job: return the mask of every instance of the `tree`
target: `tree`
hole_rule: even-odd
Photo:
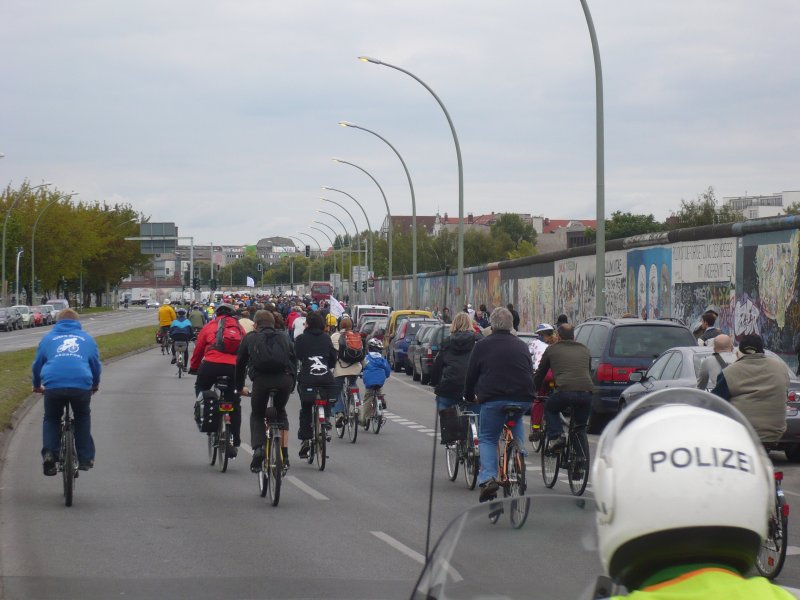
[[[668,219],[668,228],[673,229],[742,221],[744,220],[743,214],[725,205],[718,207],[713,187],[709,186],[706,191],[698,195],[695,201],[681,200],[681,208]]]
[[[667,226],[663,223],[657,222],[652,214],[647,215],[639,214],[635,214],[628,212],[616,211],[612,213],[611,218],[605,220],[605,226],[606,240],[619,239],[649,233],[664,231]],[[596,230],[587,227],[586,233],[587,239],[594,240],[596,235]]]
[[[800,215],[800,202],[794,202],[787,206],[784,211],[784,214],[789,215]]]
[[[521,242],[526,241],[535,247],[537,238],[537,233],[531,224],[524,222],[520,215],[513,213],[505,213],[500,215],[491,226],[491,232],[493,236],[499,235],[505,233],[508,235],[515,249],[519,246]]]

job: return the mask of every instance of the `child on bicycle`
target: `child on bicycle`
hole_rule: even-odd
[[[382,356],[383,344],[379,339],[371,338],[368,342],[368,352],[362,374],[366,390],[365,395],[365,401],[361,417],[363,422],[371,418],[372,402],[369,401],[376,395],[382,402],[381,409],[386,409],[386,405],[381,388],[391,373],[391,367],[387,360]]]

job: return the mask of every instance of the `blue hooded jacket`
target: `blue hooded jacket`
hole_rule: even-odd
[[[386,359],[378,352],[369,352],[366,358],[365,366],[362,372],[363,380],[366,387],[376,386],[383,386],[386,380],[389,376],[391,372],[391,367]]]
[[[101,371],[98,349],[94,339],[87,333],[82,330],[80,322],[76,320],[66,319],[56,323],[52,330],[40,341],[35,359],[32,366],[32,380],[34,388],[42,386],[49,389],[71,388],[87,390],[99,387]]]

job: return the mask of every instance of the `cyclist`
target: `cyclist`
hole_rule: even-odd
[[[42,454],[44,475],[53,476],[57,474],[56,458],[59,452],[59,436],[60,422],[67,402],[72,408],[75,424],[75,442],[80,470],[88,470],[94,466],[95,448],[91,433],[91,421],[90,402],[92,394],[98,390],[101,374],[101,368],[97,346],[93,338],[81,328],[78,314],[69,307],[58,312],[55,327],[40,341],[32,368],[33,393],[44,393],[43,445]]]
[[[363,425],[372,415],[372,403],[368,401],[375,395],[383,398],[382,387],[391,373],[391,367],[387,360],[383,356],[383,344],[379,339],[371,338],[367,344],[368,353],[366,357],[362,374],[364,385],[366,389],[365,396],[364,408],[360,416]],[[382,402],[381,409],[386,409],[385,398]]]
[[[312,408],[318,389],[322,398],[330,399],[336,396],[336,382],[332,373],[339,355],[324,330],[325,322],[320,313],[312,313],[308,315],[305,332],[295,340],[295,352],[299,365],[298,384],[297,388],[301,403],[298,437],[301,441],[300,458],[307,458],[313,433],[312,422]]]
[[[348,316],[343,316],[339,322],[339,330],[330,337],[333,346],[339,353],[334,372],[338,388],[337,401],[333,409],[336,419],[337,427],[341,427],[341,422],[344,417],[345,403],[345,387],[349,381],[355,383],[357,377],[361,374],[364,364],[364,353],[360,335],[352,331],[352,319]],[[358,336],[358,349],[351,348],[351,339],[355,340],[354,336]]]
[[[171,347],[172,353],[171,365],[176,363],[176,357],[175,342],[187,342],[184,352],[184,365],[188,365],[188,342],[192,339],[193,334],[191,321],[187,317],[187,313],[186,309],[181,307],[177,309],[176,313],[177,317],[171,324],[169,328],[169,336],[172,341]]]
[[[529,411],[535,395],[531,357],[526,344],[511,333],[513,325],[513,316],[507,308],[497,307],[490,315],[491,334],[474,345],[468,361],[463,397],[470,402],[476,397],[480,407],[479,441],[480,445],[480,471],[477,479],[481,488],[479,501],[484,502],[496,497],[500,484],[496,481],[498,466],[498,442],[505,423],[505,408],[518,407],[521,413]],[[523,420],[519,417],[514,424],[513,432],[523,456],[525,452],[522,442],[524,434]]]
[[[203,327],[198,335],[190,363],[189,374],[197,374],[195,385],[195,396],[212,388],[218,377],[225,376],[230,377],[232,382],[235,381],[238,344],[233,342],[236,348],[227,347],[219,348],[217,342],[219,330],[223,328],[223,334],[230,331],[233,338],[238,333],[240,342],[245,335],[234,316],[234,306],[222,302],[216,309],[216,317]],[[226,392],[226,400],[234,405],[234,410],[231,415],[231,431],[233,438],[233,446],[230,450],[230,458],[236,458],[240,444],[241,415],[240,396],[236,392],[235,386],[231,385]]]
[[[297,372],[297,360],[292,343],[285,334],[275,330],[275,320],[273,314],[266,310],[260,310],[255,313],[255,330],[246,335],[238,351],[236,365],[236,387],[245,396],[251,395],[251,407],[250,426],[253,451],[251,470],[257,473],[264,458],[266,435],[264,423],[266,409],[271,391],[276,391],[273,403],[281,431],[281,442],[284,466],[289,467],[288,446],[288,417],[285,409],[294,385]],[[252,392],[245,386],[245,374],[249,374],[253,387]]]
[[[545,404],[545,419],[547,434],[547,442],[552,450],[556,450],[565,446],[566,442],[560,418],[560,412],[571,406],[574,412],[573,416],[576,426],[583,426],[587,424],[590,415],[593,384],[590,371],[591,359],[588,349],[582,344],[574,340],[574,327],[568,323],[558,326],[557,330],[559,341],[546,349],[540,360],[534,376],[535,389],[541,389],[548,372],[551,368],[555,386]]]
[[[544,413],[544,406],[545,402],[543,398],[549,395],[553,378],[552,370],[548,370],[540,388],[537,388],[537,398],[532,405],[530,422],[531,430],[529,437],[529,441],[536,441],[540,439],[542,434],[542,425]],[[529,343],[529,349],[531,353],[534,371],[537,369],[542,356],[548,347],[557,341],[557,337],[553,326],[547,323],[542,323],[536,329],[536,333],[539,337]]]
[[[162,336],[166,336],[172,323],[177,317],[176,311],[172,308],[170,299],[165,299],[163,304],[158,308],[158,316],[159,324]]]
[[[436,396],[437,410],[442,410],[454,406],[462,401],[464,386],[469,358],[475,344],[482,336],[473,331],[471,320],[466,312],[458,312],[450,325],[450,335],[444,340],[431,368],[430,381],[434,388]]]
[[[757,435],[745,417],[728,403],[702,390],[678,387],[651,393],[628,407],[607,426],[599,440],[597,458],[592,462],[599,552],[604,569],[616,583],[625,585],[632,600],[701,599],[774,599],[795,597],[762,577],[744,578],[753,565],[762,539],[767,535],[768,514],[774,505],[773,471]]]
[[[762,338],[756,334],[748,334],[741,338],[737,354],[741,357],[722,371],[712,392],[728,401],[745,415],[765,444],[773,444],[778,442],[786,428],[786,404],[789,385],[789,373],[784,361],[766,356]]]
[[[201,310],[200,306],[195,304],[192,308],[191,312],[189,313],[188,317],[191,322],[194,335],[196,335],[208,321],[208,318],[205,311]]]

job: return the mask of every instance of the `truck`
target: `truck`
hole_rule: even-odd
[[[326,300],[330,298],[333,292],[333,287],[330,282],[324,281],[326,282],[313,282],[310,288],[312,300],[318,304],[323,300]]]
[[[126,298],[131,305],[146,305],[149,300],[154,299],[152,291],[150,288],[133,288],[124,291],[121,296],[121,301],[124,302]]]

